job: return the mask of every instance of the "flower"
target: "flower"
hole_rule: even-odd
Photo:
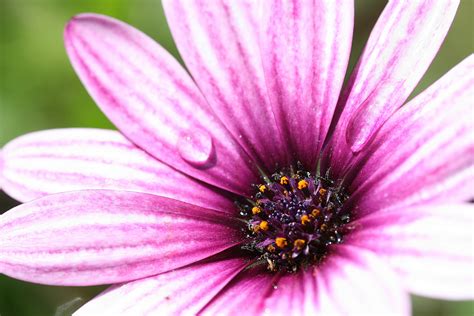
[[[259,12],[252,1],[217,2],[168,0],[163,2],[170,27],[193,80],[171,56],[144,34],[114,19],[89,13],[72,18],[65,30],[66,49],[74,67],[92,97],[121,132],[92,129],[64,129],[39,132],[19,137],[2,149],[1,187],[12,196],[25,203],[0,216],[0,273],[31,282],[56,285],[116,284],[78,310],[77,315],[114,314],[237,314],[243,311],[249,314],[409,314],[409,292],[447,299],[469,299],[473,298],[472,204],[474,138],[472,113],[474,58],[469,56],[436,83],[402,107],[436,53],[454,17],[458,1],[391,1],[385,8],[345,89],[340,96],[350,50],[354,8],[349,1],[306,2],[266,1]]]

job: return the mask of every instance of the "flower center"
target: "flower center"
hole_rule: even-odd
[[[270,178],[264,177],[262,184],[255,185],[255,193],[251,200],[245,203],[238,203],[240,213],[248,223],[246,234],[248,239],[243,248],[256,253],[260,259],[266,262],[270,271],[284,271],[293,272],[304,266],[318,264],[323,260],[327,253],[329,245],[343,242],[344,225],[350,222],[351,218],[350,211],[343,208],[343,204],[347,200],[348,196],[344,189],[338,186],[327,176],[314,175],[299,168],[295,170],[286,170],[273,174]]]

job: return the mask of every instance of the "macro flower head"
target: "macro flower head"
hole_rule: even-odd
[[[23,203],[0,216],[0,273],[34,283],[66,286],[113,285],[78,310],[76,315],[145,315],[149,314],[260,315],[404,315],[410,313],[409,293],[444,299],[470,299],[474,296],[473,253],[473,228],[474,146],[473,110],[474,56],[469,56],[411,101],[406,101],[438,51],[455,15],[459,1],[389,1],[377,22],[355,69],[344,87],[353,31],[354,10],[352,1],[198,1],[164,0],[163,5],[173,35],[187,70],[151,38],[123,22],[97,14],[82,14],[71,19],[64,31],[66,51],[76,72],[93,99],[120,131],[83,128],[59,129],[31,133],[13,140],[1,150],[0,183],[2,190]]]

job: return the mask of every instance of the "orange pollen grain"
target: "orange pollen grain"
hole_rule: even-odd
[[[268,247],[267,245],[267,250],[270,252],[274,252],[275,251],[275,247],[273,245],[269,245]]]
[[[275,240],[275,242],[277,246],[277,247],[282,248],[286,247],[288,243],[286,239],[287,238],[281,237],[277,237]]]
[[[261,221],[259,225],[259,228],[264,231],[267,231],[269,228],[268,222],[266,221]]]
[[[284,176],[280,178],[280,183],[281,185],[285,185],[289,184],[289,181],[288,177]]]
[[[319,193],[322,197],[323,196],[327,193],[327,190],[323,188],[319,189]]]
[[[301,249],[305,246],[306,241],[302,239],[298,239],[294,241],[294,245],[296,249],[300,250]]]
[[[310,222],[310,219],[308,215],[305,215],[301,216],[301,222],[304,226],[305,225]]]
[[[311,213],[313,215],[311,216],[317,217],[320,213],[321,212],[317,209],[313,209]]]
[[[261,209],[259,207],[255,206],[252,208],[252,214],[255,215],[261,212]]]
[[[305,180],[300,180],[298,183],[298,189],[301,190],[302,190],[308,187],[308,182]]]
[[[327,225],[326,224],[322,224],[320,227],[321,231],[325,231],[327,229]]]

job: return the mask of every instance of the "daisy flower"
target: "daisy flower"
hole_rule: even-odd
[[[474,61],[472,54],[413,100],[405,102],[437,53],[454,17],[459,1],[390,1],[384,9],[346,86],[342,89],[350,52],[354,10],[351,1],[203,1],[165,0],[163,4],[170,27],[189,74],[170,54],[141,32],[115,19],[95,14],[82,14],[73,18],[65,28],[65,44],[71,63],[93,99],[121,132],[84,128],[41,131],[14,139],[1,150],[0,181],[3,191],[25,203],[0,216],[0,273],[29,282],[65,286],[114,285],[79,309],[77,315],[144,315],[151,314],[256,315],[404,315],[410,313],[409,293],[444,299],[471,299],[473,295],[473,217],[474,157],[473,101]]]

